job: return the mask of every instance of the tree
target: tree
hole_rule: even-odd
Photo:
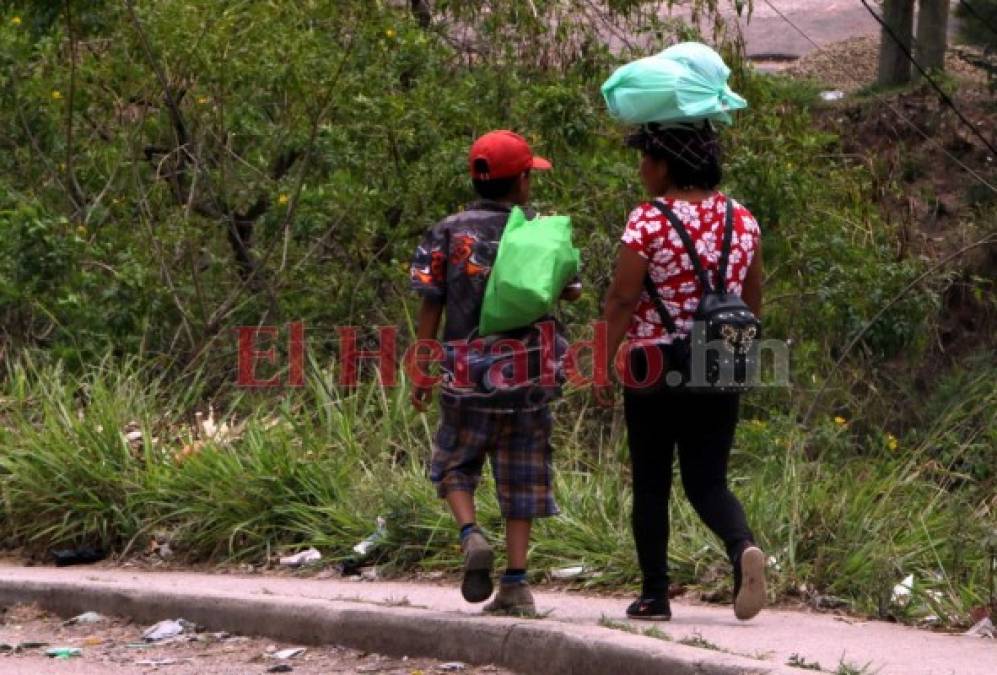
[[[947,48],[947,42],[948,22],[950,10],[950,0],[919,0],[917,27],[917,42],[916,57],[920,65],[926,70],[944,70],[945,53]]]
[[[908,83],[911,79],[912,65],[905,52],[911,53],[914,24],[914,0],[884,0],[883,9],[883,19],[886,25],[881,32],[881,41],[879,55],[879,71],[878,84],[882,86],[895,86]]]

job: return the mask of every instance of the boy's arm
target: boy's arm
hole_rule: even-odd
[[[420,306],[416,335],[417,341],[436,340],[438,335],[439,329],[444,308],[444,304],[433,298],[424,296]],[[432,399],[432,386],[426,386],[414,383],[412,388],[411,401],[413,406],[420,412],[426,412]]]

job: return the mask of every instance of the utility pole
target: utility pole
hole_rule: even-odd
[[[890,30],[882,28],[879,55],[878,85],[883,86],[896,86],[909,83],[911,79],[912,65],[900,45],[906,48],[908,52],[912,52],[915,0],[883,0],[883,20]]]
[[[917,24],[916,57],[921,66],[927,71],[944,70],[945,53],[947,48],[947,37],[950,6],[950,0],[919,0],[919,4]]]

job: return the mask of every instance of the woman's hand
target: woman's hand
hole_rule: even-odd
[[[613,407],[615,398],[615,385],[611,383],[607,384],[597,384],[593,385],[593,395],[596,403],[599,407],[608,409]]]
[[[605,297],[603,319],[606,325],[606,338],[607,342],[606,359],[603,370],[607,375],[611,373],[611,365],[616,363],[616,356],[622,343],[643,289],[644,278],[647,274],[648,260],[625,245],[620,245],[613,279]],[[595,401],[602,407],[612,407],[615,390],[615,386],[610,383],[598,383],[594,388]]]

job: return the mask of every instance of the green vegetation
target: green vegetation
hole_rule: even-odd
[[[787,662],[787,665],[806,670],[819,671],[823,670],[819,662],[808,661],[803,657],[795,653],[790,656]]]
[[[9,2],[0,16],[0,320],[5,358],[0,396],[0,535],[7,545],[35,549],[87,541],[132,553],[153,536],[167,537],[188,560],[264,562],[277,551],[312,546],[341,561],[384,515],[389,537],[377,560],[397,571],[452,568],[460,557],[452,524],[424,475],[434,418],[413,412],[405,388],[337,387],[335,325],[410,325],[413,300],[407,291],[406,262],[422,230],[470,198],[463,157],[474,134],[495,127],[518,128],[555,162],[556,171],[535,181],[536,202],[542,210],[572,214],[583,259],[587,296],[563,316],[578,335],[596,314],[624,218],[640,197],[634,158],[620,143],[623,131],[604,114],[597,87],[617,63],[678,29],[648,21],[647,1],[608,2],[614,27],[652,26],[619,55],[604,47],[597,17],[568,13],[553,35],[544,22],[573,3],[536,2],[539,18],[512,1],[433,3],[440,16],[428,30],[393,2],[214,3],[203,0],[70,4],[71,12]],[[757,213],[766,235],[766,333],[792,340],[793,385],[747,396],[731,479],[769,556],[774,598],[841,597],[858,611],[915,621],[930,614],[944,623],[964,623],[970,608],[992,602],[995,462],[997,439],[997,372],[987,339],[943,360],[935,344],[952,288],[967,289],[980,315],[994,310],[991,278],[954,264],[907,288],[934,263],[909,247],[910,232],[887,206],[904,188],[873,159],[842,155],[839,137],[815,125],[812,88],[786,79],[759,76],[735,59],[737,89],[752,105],[728,134],[728,189]],[[531,559],[534,573],[575,564],[594,571],[584,584],[612,588],[636,583],[637,572],[629,528],[629,472],[620,415],[592,410],[585,392],[573,391],[557,404],[557,493],[563,516],[539,524]],[[237,325],[281,324],[294,319],[310,327],[307,384],[301,389],[246,391],[234,387]],[[722,549],[680,497],[672,503],[674,581],[722,594],[730,588]],[[487,485],[481,492],[481,522],[490,533],[501,532],[497,506]],[[994,231],[993,214],[982,210],[962,226],[969,241]],[[211,405],[229,432],[207,435],[193,420]],[[916,577],[911,601],[893,603],[892,587],[909,573]]]

